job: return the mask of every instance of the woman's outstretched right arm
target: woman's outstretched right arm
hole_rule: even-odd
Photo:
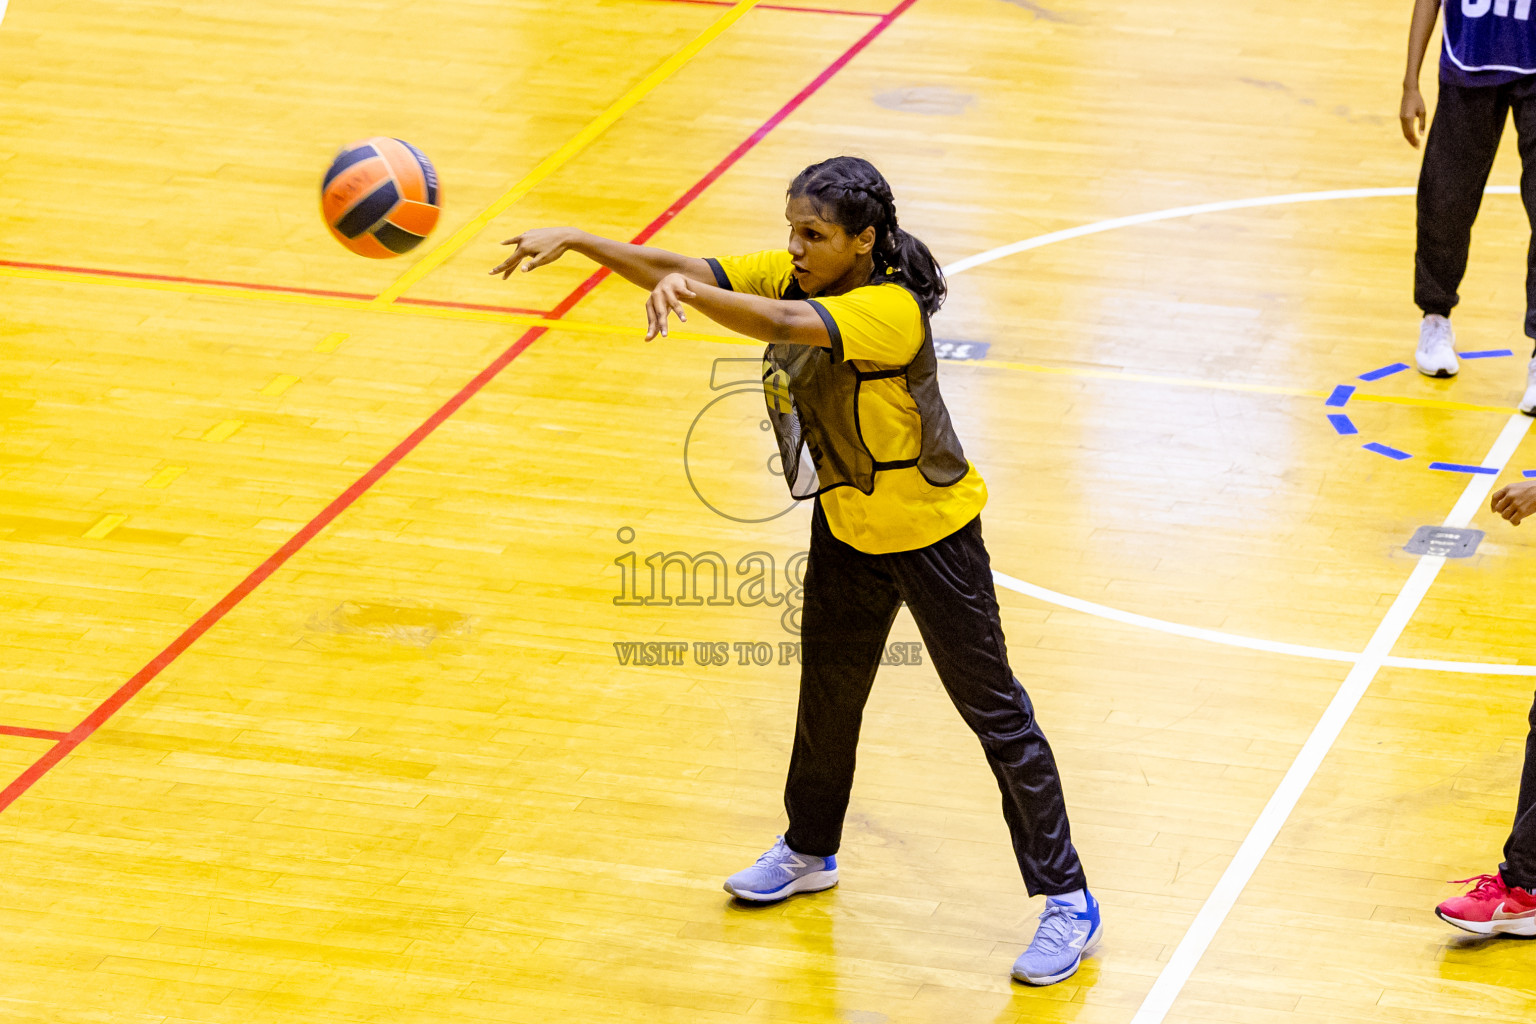
[[[678,273],[700,283],[715,284],[715,276],[705,259],[685,256],[657,248],[634,245],[600,237],[574,228],[543,228],[526,231],[501,243],[516,246],[513,252],[490,272],[507,278],[520,264],[525,272],[552,262],[569,250],[586,256],[646,290],[653,289],[667,274]]]

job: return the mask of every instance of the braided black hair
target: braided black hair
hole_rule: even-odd
[[[899,227],[892,190],[884,177],[869,161],[857,157],[839,156],[807,167],[790,183],[788,197],[810,199],[823,220],[840,226],[850,235],[857,235],[872,225],[877,231],[872,255],[875,265],[875,281],[894,281],[911,291],[926,314],[931,315],[938,311],[948,293],[941,268],[925,244]]]

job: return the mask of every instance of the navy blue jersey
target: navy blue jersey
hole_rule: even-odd
[[[1536,72],[1536,20],[1532,16],[1533,0],[1441,0],[1444,14],[1442,55],[1440,64],[1442,81],[1464,86],[1498,85]]]

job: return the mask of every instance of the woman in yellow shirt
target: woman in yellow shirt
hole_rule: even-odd
[[[804,169],[787,190],[788,248],[728,259],[700,259],[604,239],[570,228],[533,229],[507,241],[517,247],[491,274],[534,269],[575,250],[649,290],[647,340],[667,333],[669,317],[691,306],[727,328],[765,342],[764,391],[792,495],[815,501],[802,611],[802,673],[798,719],[785,796],[790,828],[755,865],[730,877],[724,888],[740,899],[764,903],[838,884],[837,852],[851,787],[862,714],[892,623],[903,601],[914,616],[944,687],[981,744],[1003,795],[1003,811],[1027,890],[1048,896],[1034,940],[1014,964],[1014,978],[1047,985],[1069,977],[1101,937],[1101,918],[1072,841],[1057,767],[1028,697],[1009,667],[979,514],[987,498],[984,481],[966,460],[939,391],[929,319],[947,295],[942,273],[925,244],[899,227],[890,185],[867,160],[839,156]]]

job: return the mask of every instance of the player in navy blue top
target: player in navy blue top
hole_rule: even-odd
[[[1536,24],[1532,0],[1443,0],[1415,0],[1400,116],[1404,136],[1417,148],[1426,121],[1426,106],[1418,85],[1421,67],[1442,5],[1444,10],[1443,44],[1439,62],[1439,101],[1426,143],[1417,196],[1417,243],[1414,300],[1424,314],[1415,362],[1422,374],[1449,378],[1459,370],[1450,318],[1466,266],[1470,234],[1507,119],[1513,112],[1523,168],[1521,190],[1528,217],[1536,226]],[[1534,241],[1528,259],[1525,334],[1536,340],[1536,245]],[[1520,409],[1536,416],[1536,356],[1534,352]]]
[[[1451,377],[1458,369],[1449,318],[1466,265],[1470,233],[1507,118],[1513,113],[1522,165],[1521,192],[1529,220],[1536,229],[1536,24],[1532,0],[1444,0],[1444,39],[1439,65],[1439,101],[1427,139],[1418,190],[1415,301],[1425,313],[1415,360],[1422,374]],[[1477,934],[1536,936],[1536,716],[1534,705],[1514,823],[1499,871],[1467,879],[1472,891],[1440,903],[1435,912],[1445,921]],[[1418,148],[1427,108],[1418,87],[1419,73],[1441,4],[1439,0],[1415,0],[1400,116],[1404,137]],[[1536,479],[1507,485],[1492,496],[1491,509],[1515,524],[1536,513]],[[1536,339],[1536,237],[1534,233],[1528,261],[1525,334]],[[1536,415],[1536,360],[1532,359],[1520,411]]]

